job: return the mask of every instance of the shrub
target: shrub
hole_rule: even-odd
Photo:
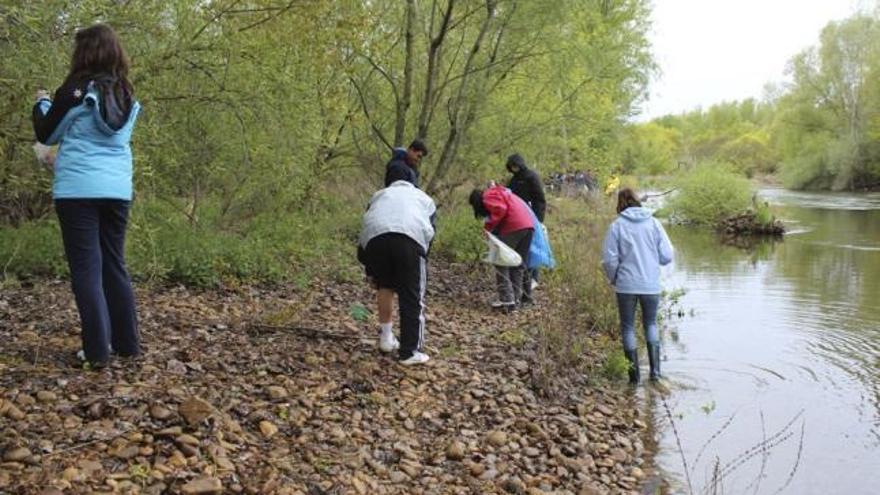
[[[752,193],[751,187],[747,179],[733,172],[727,166],[716,164],[704,164],[687,173],[677,181],[678,193],[671,199],[670,206],[673,216],[682,221],[702,225],[714,225],[723,218],[745,211],[750,205]]]
[[[473,262],[481,258],[487,249],[481,233],[482,224],[480,220],[474,218],[471,208],[463,203],[449,209],[438,212],[437,230],[433,247],[433,253],[446,259],[457,262]]]

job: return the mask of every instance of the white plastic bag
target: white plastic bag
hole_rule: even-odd
[[[491,233],[487,233],[487,238],[488,252],[483,261],[497,266],[508,267],[516,267],[522,265],[522,258],[515,250],[504,243]]]
[[[54,169],[54,165],[55,151],[53,147],[42,144],[43,143],[35,142],[33,147],[37,160],[42,164],[51,170]]]

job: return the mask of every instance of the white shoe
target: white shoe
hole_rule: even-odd
[[[398,339],[391,333],[386,334],[380,334],[378,346],[381,351],[387,353],[392,352],[398,349],[400,345]]]
[[[82,362],[86,362],[86,358],[84,350],[79,350],[76,354],[77,359]]]
[[[534,291],[539,285],[539,284],[536,280],[532,279],[531,282],[531,290]]]
[[[490,303],[490,306],[495,309],[502,308],[510,306],[514,306],[516,304],[513,302],[506,302],[498,300],[497,300]]]
[[[404,360],[400,360],[399,363],[405,366],[410,366],[423,364],[429,362],[429,356],[423,353],[418,351],[414,351],[412,355],[408,358]]]

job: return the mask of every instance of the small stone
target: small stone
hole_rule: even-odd
[[[522,495],[526,494],[525,486],[521,481],[513,479],[508,478],[502,483],[502,487],[504,491],[513,494]]]
[[[4,454],[3,459],[5,461],[12,462],[16,462],[23,461],[31,457],[31,453],[28,448],[22,447],[11,449]]]
[[[272,400],[279,400],[288,397],[288,392],[286,388],[279,386],[270,386],[266,389],[269,396]]]
[[[617,448],[612,448],[610,454],[612,459],[619,463],[626,461],[628,457],[627,453],[623,449]]]
[[[220,470],[231,471],[235,471],[235,466],[228,458],[224,457],[219,457],[215,459],[215,463]]]
[[[211,404],[200,398],[196,397],[190,397],[179,405],[178,411],[188,424],[193,425],[197,424],[211,415],[213,411]]]
[[[200,440],[192,435],[186,434],[181,434],[174,439],[178,444],[195,446],[199,446]]]
[[[259,428],[262,433],[266,438],[270,438],[276,434],[277,434],[279,430],[277,426],[272,423],[264,420],[259,423]]]
[[[604,405],[600,404],[596,406],[596,410],[605,416],[614,416],[614,411]]]
[[[451,460],[455,461],[459,461],[463,459],[465,455],[465,447],[463,443],[458,441],[452,441],[447,448],[446,453],[446,457]]]
[[[13,404],[10,403],[6,412],[6,416],[14,420],[22,420],[26,418],[26,414]]]
[[[67,467],[62,473],[62,478],[67,481],[80,481],[82,477],[79,470],[74,467]]]
[[[469,469],[472,476],[477,477],[481,476],[486,470],[486,468],[482,463],[474,463],[470,464]]]
[[[403,483],[407,481],[408,481],[408,479],[407,475],[399,471],[394,471],[389,476],[390,480],[394,483]]]
[[[507,439],[508,437],[506,433],[498,430],[494,430],[487,435],[487,439],[488,443],[496,447],[500,447],[507,443]]]
[[[524,449],[523,448],[523,452],[526,456],[531,457],[536,457],[540,455],[540,450],[536,448],[532,447],[528,447]]]
[[[360,495],[365,495],[368,493],[368,489],[366,485],[362,481],[355,476],[352,480],[352,484],[356,492]]]
[[[221,481],[219,479],[211,477],[203,477],[191,481],[182,486],[181,490],[183,494],[188,495],[211,494],[216,493],[220,493],[223,489]]]
[[[39,391],[36,395],[38,401],[43,402],[52,402],[57,400],[57,395],[50,391]]]
[[[131,459],[139,455],[139,447],[136,445],[131,445],[117,451],[114,456],[120,459],[127,460]]]
[[[154,404],[150,409],[150,414],[154,419],[159,420],[165,420],[171,417],[173,413],[170,409],[158,404]]]

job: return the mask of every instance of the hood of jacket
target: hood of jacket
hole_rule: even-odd
[[[133,100],[131,93],[117,85],[117,78],[105,75],[96,77],[89,85],[85,100],[91,105],[95,113],[95,121],[97,129],[108,136],[120,131],[135,119],[137,111],[133,111],[137,105]]]
[[[641,207],[637,207],[631,206],[626,209],[619,214],[621,217],[632,222],[641,222],[653,218],[653,212],[647,208]]]

